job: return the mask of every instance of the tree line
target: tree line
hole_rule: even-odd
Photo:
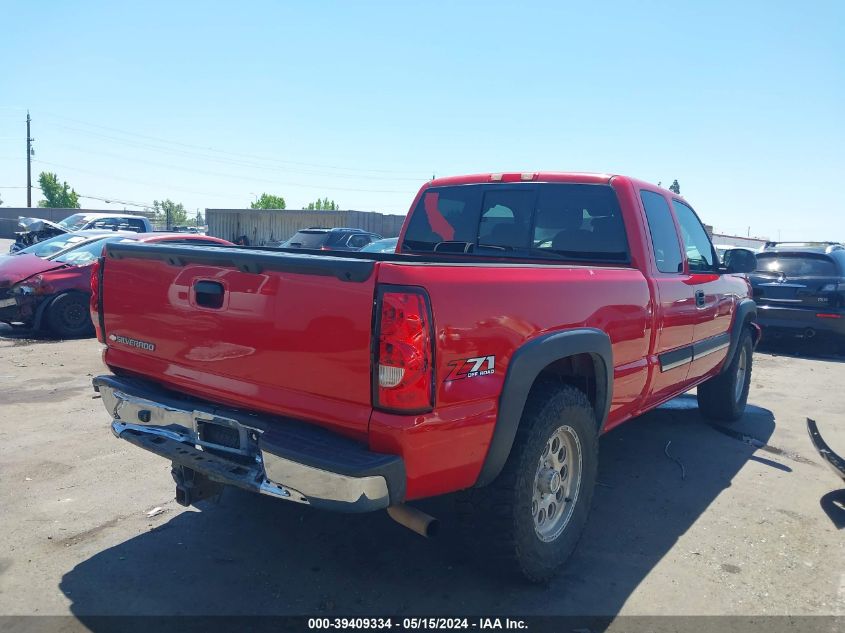
[[[60,182],[57,174],[52,172],[41,172],[38,179],[40,189],[44,197],[37,205],[42,208],[80,208],[79,197],[78,193],[65,181]],[[162,200],[154,200],[152,207],[156,221],[174,226],[183,226],[189,223],[188,213],[183,204],[168,199]],[[248,205],[253,209],[283,210],[287,209],[285,200],[282,196],[264,192]],[[303,210],[338,210],[340,205],[326,197],[304,205]],[[189,221],[204,224],[204,219],[201,213],[197,212],[197,216]]]

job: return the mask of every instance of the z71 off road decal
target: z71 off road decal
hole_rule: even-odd
[[[452,369],[446,380],[449,381],[488,375],[495,373],[495,356],[491,356],[473,357],[450,362],[449,365]]]

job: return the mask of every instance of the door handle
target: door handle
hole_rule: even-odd
[[[696,307],[705,307],[705,294],[703,290],[695,290],[695,299]]]

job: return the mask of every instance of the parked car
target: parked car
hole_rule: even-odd
[[[230,245],[227,241],[212,237],[183,234],[159,233],[142,234],[108,231],[88,238],[45,258],[33,254],[25,253],[0,259],[0,322],[39,330],[43,329],[62,337],[91,336],[94,332],[88,308],[90,289],[91,266],[96,261],[106,244],[114,242],[150,244],[159,243],[189,245],[203,244]]]
[[[133,235],[133,232],[125,231],[118,231],[99,229],[91,229],[62,234],[49,238],[17,251],[0,257],[1,264],[3,257],[19,256],[26,254],[35,255],[43,258],[57,254],[61,251],[89,240],[105,236],[118,234],[123,235]]]
[[[398,244],[398,237],[393,237],[374,241],[360,249],[360,252],[391,253],[395,252]]]
[[[19,224],[24,230],[16,233],[16,239],[9,249],[13,253],[51,237],[67,233],[88,229],[124,230],[142,233],[154,231],[153,227],[148,218],[139,215],[103,213],[76,213],[56,223],[38,218],[19,218]]]
[[[329,228],[314,227],[297,231],[290,239],[279,245],[283,248],[298,248],[318,250],[356,251],[376,240],[382,239],[380,235],[353,228]]]
[[[519,571],[531,580],[546,580],[571,554],[586,522],[596,481],[599,435],[695,387],[700,410],[707,417],[733,422],[744,413],[751,378],[752,352],[760,335],[746,274],[757,262],[742,249],[727,253],[728,267],[720,266],[707,233],[689,203],[671,192],[624,176],[547,173],[514,173],[442,178],[426,183],[415,198],[399,237],[398,254],[332,252],[329,256],[292,251],[144,246],[110,242],[93,281],[92,310],[109,373],[95,378],[115,436],[171,461],[178,503],[193,504],[229,485],[288,501],[339,512],[386,510],[395,521],[428,535],[434,520],[406,502],[459,491],[460,517],[472,545],[501,569]],[[143,293],[125,280],[145,280]]]
[[[835,243],[772,243],[757,255],[756,271],[750,275],[754,299],[758,306],[758,321],[768,337],[795,337],[807,339],[821,335],[845,350],[845,246]]]

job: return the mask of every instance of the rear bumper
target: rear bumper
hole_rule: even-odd
[[[115,436],[205,476],[213,481],[290,501],[342,512],[364,512],[378,510],[403,501],[405,494],[405,470],[403,460],[397,456],[371,452],[356,442],[300,421],[266,417],[217,406],[207,402],[178,396],[145,381],[107,375],[94,378],[93,383],[113,421],[112,430]]]
[[[831,334],[839,336],[845,336],[845,312],[838,310],[812,309],[762,305],[757,306],[757,322],[770,334],[781,333],[794,336],[812,336],[816,334]],[[833,315],[839,315],[839,318],[819,317],[818,314]]]

